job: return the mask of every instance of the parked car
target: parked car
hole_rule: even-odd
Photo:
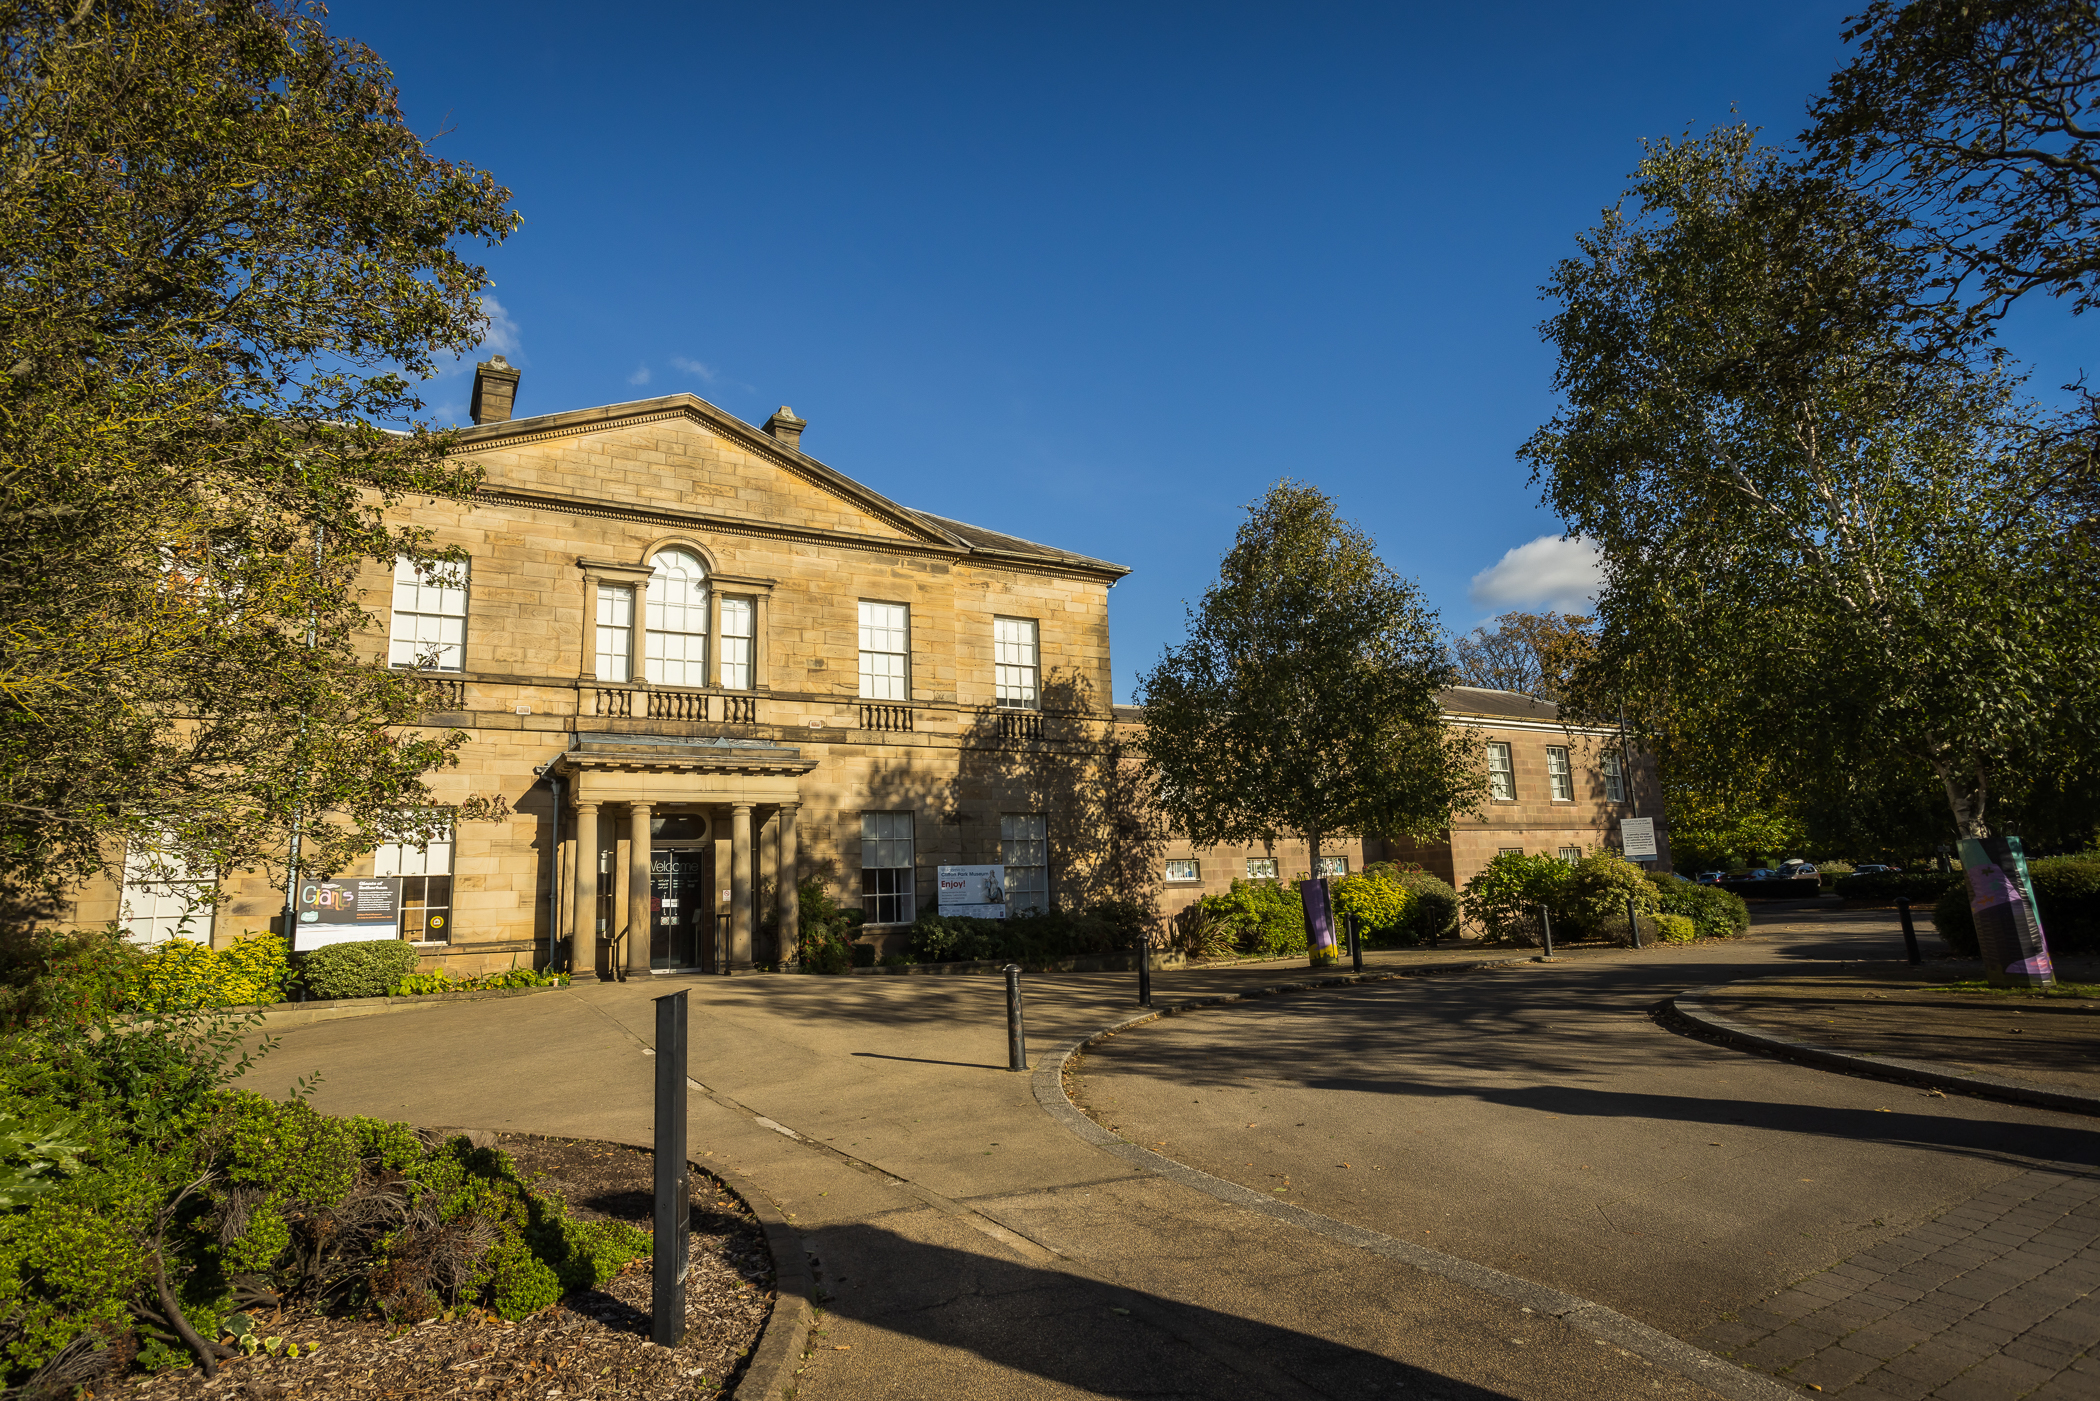
[[[1695,883],[1707,885],[1716,885],[1727,878],[1727,873],[1720,871],[1709,871],[1698,873],[1695,878]]]
[[[1783,867],[1783,873],[1795,879],[1819,879],[1819,868],[1811,863],[1803,862],[1788,869]]]
[[[1871,863],[1859,865],[1855,869],[1855,874],[1863,875],[1889,873],[1900,873],[1901,868],[1897,866]]]

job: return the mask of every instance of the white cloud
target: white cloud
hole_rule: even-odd
[[[1473,577],[1469,594],[1474,604],[1492,609],[1532,608],[1577,613],[1589,611],[1604,582],[1600,553],[1593,540],[1543,536],[1508,551],[1495,565]]]
[[[698,378],[703,382],[710,385],[716,384],[720,377],[719,372],[704,363],[685,357],[673,357],[672,363],[674,367]]]
[[[639,386],[648,384],[652,376],[649,368],[645,365],[640,365],[633,374],[628,377],[627,384],[634,386]]]
[[[481,343],[485,349],[508,358],[518,356],[521,351],[520,329],[494,296],[483,294],[478,298],[482,312],[489,320]]]

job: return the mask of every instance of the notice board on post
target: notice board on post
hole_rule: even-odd
[[[1629,860],[1652,860],[1657,858],[1657,848],[1654,830],[1654,818],[1625,818],[1620,824],[1622,854]]]
[[[297,927],[292,946],[293,952],[307,952],[326,945],[344,942],[399,938],[401,908],[400,877],[367,877],[335,879],[301,879],[297,894]]]

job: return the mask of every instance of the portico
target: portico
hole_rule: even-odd
[[[620,733],[581,733],[553,768],[568,794],[571,833],[560,865],[569,876],[566,907],[571,971],[612,976],[675,971],[746,972],[757,962],[791,959],[799,936],[798,913],[800,780],[817,766],[797,750],[765,740],[722,737],[691,739]],[[781,948],[754,949],[760,857],[755,834],[771,828]]]

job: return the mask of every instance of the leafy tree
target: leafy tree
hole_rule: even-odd
[[[1141,682],[1146,753],[1159,775],[1157,800],[1170,825],[1200,847],[1303,834],[1317,872],[1324,843],[1347,833],[1426,836],[1447,828],[1454,811],[1476,808],[1485,798],[1485,767],[1478,733],[1452,730],[1440,722],[1436,693],[1455,679],[1431,609],[1379,559],[1368,535],[1340,519],[1331,500],[1315,488],[1285,479],[1251,509],[1200,608],[1191,611],[1189,635]]]
[[[422,778],[461,742],[408,731],[429,706],[416,678],[354,653],[352,635],[368,623],[353,582],[362,560],[436,560],[423,535],[386,526],[381,508],[405,495],[464,496],[475,473],[446,460],[447,434],[388,431],[421,411],[411,385],[480,338],[486,273],[455,250],[461,240],[500,241],[516,223],[505,192],[483,173],[433,157],[403,121],[390,72],[368,48],[325,31],[320,6],[241,0],[10,0],[0,17],[0,473],[0,883],[31,895],[99,871],[125,840],[175,867],[234,869],[278,849],[303,811],[309,861],[324,870],[371,846],[391,814],[430,806]]]
[[[1886,201],[1939,263],[1929,282],[1958,331],[1972,331],[2032,290],[2069,298],[2080,313],[2100,298],[2100,14],[2091,0],[1875,0],[1844,31],[1860,50],[1815,104],[1807,142],[1825,164]]]
[[[1628,201],[1581,239],[1582,256],[1559,264],[1547,289],[1560,306],[1544,330],[1558,351],[1563,410],[1524,449],[1568,527],[1600,542],[1607,576],[1596,649],[1571,686],[1577,708],[1608,714],[1622,696],[1636,725],[1672,743],[1699,739],[1676,717],[1704,713],[1726,721],[1706,728],[1749,755],[1782,755],[1789,783],[1804,796],[1840,789],[1856,775],[1922,768],[1936,778],[1960,836],[1988,837],[1991,796],[2028,765],[2094,737],[2100,668],[2094,538],[2050,492],[2059,465],[2041,451],[2007,377],[1946,358],[1922,365],[1888,353],[1931,269],[1893,216],[1828,177],[1795,167],[1739,128],[1653,148],[1635,173]]]
[[[1510,612],[1495,618],[1493,630],[1481,626],[1453,643],[1453,658],[1461,684],[1522,694],[1546,701],[1558,701],[1579,658],[1588,646],[1589,617],[1548,611],[1544,613]]]

